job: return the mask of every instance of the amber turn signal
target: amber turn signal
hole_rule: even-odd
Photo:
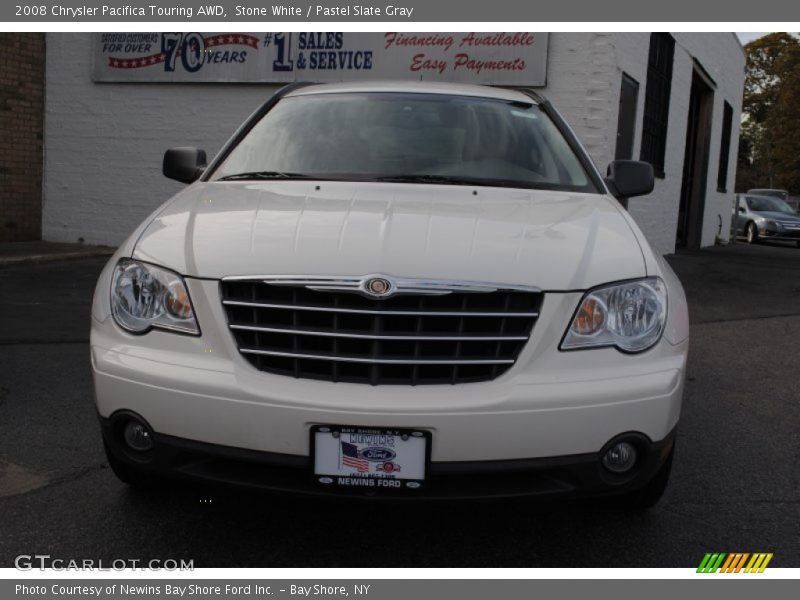
[[[604,305],[598,300],[594,298],[588,298],[582,304],[580,309],[573,322],[572,329],[576,334],[583,335],[591,335],[603,328],[606,318],[606,310]]]

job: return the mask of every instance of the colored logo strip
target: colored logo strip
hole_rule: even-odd
[[[699,573],[738,573],[743,571],[745,573],[763,573],[772,559],[774,553],[706,553],[699,566],[696,571]]]

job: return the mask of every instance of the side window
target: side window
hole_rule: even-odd
[[[727,192],[728,167],[732,127],[733,110],[730,104],[724,101],[723,120],[722,133],[720,149],[717,188],[719,192]]]
[[[665,154],[667,137],[675,40],[667,33],[651,33],[646,86],[641,152],[640,159],[651,163],[658,178],[665,178]]]
[[[624,160],[633,158],[633,151],[639,87],[639,83],[634,79],[625,73],[622,73],[619,105],[618,126],[616,142],[615,160]]]

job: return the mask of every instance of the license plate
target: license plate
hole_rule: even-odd
[[[311,428],[311,445],[313,461],[313,473],[315,481],[324,486],[381,490],[418,490],[424,486],[430,449],[430,432],[410,429],[353,427],[345,426],[327,426],[319,425]]]

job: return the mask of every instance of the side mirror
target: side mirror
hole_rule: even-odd
[[[204,150],[199,149],[192,147],[177,147],[166,151],[163,159],[162,172],[168,178],[176,180],[185,183],[191,183],[197,180],[202,174],[207,164],[206,154]]]
[[[652,165],[646,162],[627,160],[619,160],[610,163],[605,181],[614,195],[619,198],[627,198],[649,194],[654,189],[654,173]]]

